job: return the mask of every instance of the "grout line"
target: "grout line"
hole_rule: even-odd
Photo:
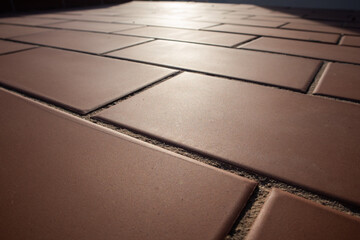
[[[285,29],[281,27],[288,25],[290,22],[286,22],[286,23],[280,25],[276,28],[283,29]]]
[[[243,41],[232,46],[230,47],[233,48],[237,48],[242,45],[246,44],[260,38],[260,36],[255,36],[252,38],[248,40],[244,41]]]
[[[17,53],[24,51],[31,50],[39,47],[35,46],[32,46],[34,47],[31,47],[23,49],[13,51],[2,53],[0,53],[0,56],[6,55],[10,54]]]
[[[312,94],[320,79],[328,64],[328,62],[323,62],[321,66],[319,68],[312,81],[310,82],[306,91],[306,94],[311,95],[313,95]]]
[[[172,78],[182,73],[182,71],[178,71],[171,73],[160,79],[152,83],[141,88],[130,93],[111,102],[101,106],[100,107],[89,112],[85,115],[83,116],[87,118],[91,118],[93,117],[100,112],[113,106],[125,100],[141,93],[155,86]]]
[[[336,44],[336,45],[340,45],[341,46],[340,44],[344,37],[344,35],[340,35],[340,36]]]
[[[116,49],[111,50],[106,52],[104,52],[98,55],[103,55],[111,53],[117,51],[125,49],[136,46],[140,45],[154,41],[156,40],[154,39],[149,39],[149,40],[142,42],[138,43],[123,47]]]

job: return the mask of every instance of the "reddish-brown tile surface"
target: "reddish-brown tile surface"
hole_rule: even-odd
[[[245,240],[260,240],[264,239],[271,240],[301,240],[305,239],[312,240],[318,240],[322,239],[331,240],[352,240],[357,239],[360,235],[360,218],[355,217],[336,211],[332,209],[313,202],[282,191],[274,188],[271,193],[252,227],[250,232]]]
[[[313,79],[315,72],[319,69],[320,62],[312,60],[274,54],[263,53],[251,51],[232,49],[210,46],[205,46],[188,43],[170,42],[159,40],[157,41],[110,53],[109,55],[112,56],[136,60],[181,68],[216,74],[270,84],[291,88],[303,91],[307,89],[309,82]]]
[[[43,32],[48,30],[43,28],[27,27],[10,25],[0,24],[0,37],[3,38],[8,38],[12,37],[25,35],[30,34],[38,33]]]
[[[102,53],[121,48],[137,44],[151,40],[147,38],[142,38],[129,36],[111,35],[99,33],[84,32],[63,30],[47,30],[47,31],[36,34],[12,38],[21,41],[26,42],[56,47],[70,49],[80,51],[96,53]]]
[[[343,36],[340,42],[340,45],[351,46],[360,47],[360,37],[352,36]]]
[[[51,27],[65,29],[70,29],[88,31],[103,32],[108,33],[118,31],[128,30],[130,29],[142,27],[140,25],[120,24],[113,23],[93,22],[73,21],[68,22],[55,24],[48,25]]]
[[[300,24],[295,23],[291,23],[281,27],[283,28],[290,29],[294,29],[306,31],[324,32],[333,33],[349,34],[353,35],[360,35],[360,29],[354,29],[336,26],[332,26],[327,24],[318,25]]]
[[[352,65],[348,64],[334,63],[329,63],[326,68],[314,91],[315,94],[318,94],[332,96],[349,99],[360,101],[360,66]]]
[[[269,36],[283,38],[295,39],[311,41],[315,41],[332,43],[336,43],[341,35],[335,34],[320,33],[300,31],[281,29],[277,29],[257,27],[244,26],[234,25],[230,25],[224,24],[226,25],[221,25],[213,27],[207,28],[205,29],[207,30],[225,32],[251,34],[259,36]]]
[[[0,195],[0,239],[186,239],[223,239],[248,199],[255,186],[255,182],[196,162],[149,145],[96,125],[0,90],[0,142],[1,146]]]
[[[186,147],[243,167],[342,199],[360,205],[360,169],[358,165],[360,150],[358,146],[360,139],[360,110],[359,106],[319,98],[241,82],[188,73],[173,78],[101,112],[97,117],[141,132],[172,143]]]
[[[222,46],[226,46],[230,47],[236,44],[253,39],[254,36],[243,35],[211,32],[183,29],[166,28],[158,27],[144,27],[120,32],[120,34],[124,34],[128,35],[139,36],[154,38],[168,39],[172,40],[185,41],[199,43],[217,45]]]
[[[8,55],[0,56],[0,83],[24,91],[74,110],[80,113],[86,113],[114,100],[130,93],[156,81],[174,72],[172,70],[126,61],[122,61],[72,52],[47,48],[40,48]]]
[[[241,46],[241,48],[247,49],[251,49],[263,51],[267,51],[281,53],[296,55],[329,60],[360,64],[360,48],[357,48],[345,46],[341,46],[329,44],[315,43],[310,42],[279,39],[263,37]]]
[[[9,52],[13,52],[26,49],[32,48],[35,47],[30,45],[17,43],[6,41],[4,41],[0,40],[0,54],[9,53]]]
[[[27,17],[10,17],[8,18],[0,18],[0,23],[7,23],[14,24],[27,25],[38,26],[56,23],[63,22],[65,21],[63,20],[46,19]]]

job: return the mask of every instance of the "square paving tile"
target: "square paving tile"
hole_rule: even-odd
[[[158,80],[174,72],[168,69],[141,64],[78,53],[46,48],[39,48],[31,50],[25,51],[13,54],[0,56],[0,83],[18,89],[73,110],[84,114],[116,99],[126,95]]]
[[[343,36],[340,42],[340,45],[349,46],[351,46],[360,47],[360,37],[354,36]]]
[[[94,124],[30,101],[0,89],[0,141],[1,149],[0,188],[0,225],[0,239],[38,239],[71,240],[86,239],[90,240],[103,239],[223,239],[246,203],[256,184],[252,181],[171,153]]]
[[[25,35],[43,32],[46,31],[48,29],[31,27],[18,26],[2,24],[0,24],[0,38],[7,38]]]
[[[360,218],[351,216],[337,211],[314,202],[307,200],[277,189],[273,189],[258,216],[245,240],[261,240],[265,239],[270,240],[305,240],[318,240],[322,239],[331,240],[352,240],[357,239],[360,235]]]
[[[4,41],[0,40],[0,54],[9,53],[9,52],[13,52],[21,50],[33,48],[35,46],[25,44],[15,43],[14,42]]]
[[[263,37],[241,46],[240,48],[258,50],[281,53],[303,56],[321,59],[338,61],[350,63],[356,63],[360,64],[360,48],[357,48],[345,46],[341,46],[328,44],[316,43],[301,41],[290,40],[271,38]]]
[[[114,35],[98,33],[61,30],[47,30],[47,31],[36,34],[18,37],[13,38],[13,39],[26,42],[56,47],[100,54],[106,52],[117,49],[137,44],[148,41],[151,39],[137,37]]]
[[[332,96],[360,101],[360,66],[347,64],[335,63],[329,63],[326,68],[318,84],[314,90],[314,93],[322,95]]]
[[[174,40],[193,42],[197,43],[210,44],[222,46],[226,46],[230,47],[236,44],[247,41],[254,38],[254,36],[251,36],[235,34],[220,33],[195,30],[181,29],[168,28],[156,27],[144,27],[120,32],[120,34],[124,34],[136,36],[140,36],[154,38],[158,38]]]
[[[208,28],[204,30],[208,30],[224,32],[240,33],[247,34],[252,34],[260,36],[268,36],[284,38],[304,40],[311,41],[315,41],[332,43],[336,43],[341,35],[335,34],[309,32],[293,30],[279,29],[259,27],[242,26],[236,25],[231,25],[225,24],[223,25],[216,26]]]
[[[349,104],[302,94],[236,81],[189,73],[183,73],[113,106],[99,113],[96,118],[118,125],[127,127],[142,133],[219,159],[272,177],[360,205],[360,170],[358,166],[360,153],[360,106],[353,104]]]
[[[113,23],[93,22],[75,21],[71,21],[69,22],[55,24],[51,24],[50,27],[60,28],[65,29],[71,29],[88,31],[103,32],[108,33],[118,31],[128,30],[130,29],[142,27],[140,25],[120,24]]]
[[[159,40],[148,43],[107,54],[111,56],[148,62],[185,69],[195,70],[201,72],[206,72],[231,77],[244,79],[252,81],[281,86],[298,90],[305,91],[312,80],[320,65],[319,61],[275,54],[271,54],[258,52],[209,46],[187,43],[173,42]]]

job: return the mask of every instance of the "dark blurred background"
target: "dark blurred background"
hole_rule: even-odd
[[[85,6],[90,6],[106,4],[117,3],[123,3],[131,0],[0,0],[0,12],[21,12],[41,10],[49,10],[54,9],[74,7]]]

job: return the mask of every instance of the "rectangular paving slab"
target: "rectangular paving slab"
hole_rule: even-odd
[[[340,42],[340,45],[349,46],[351,46],[360,47],[360,37],[356,36],[343,36]]]
[[[11,41],[6,41],[0,40],[0,54],[1,54],[23,50],[32,48],[35,46],[25,44],[10,42]]]
[[[31,50],[25,51],[13,54],[0,56],[0,83],[20,90],[83,114],[88,112],[159,80],[176,71],[163,68],[141,64],[95,56],[79,53],[47,48],[38,48]]]
[[[47,31],[36,34],[18,37],[13,38],[13,39],[26,42],[43,45],[69,49],[86,52],[96,53],[98,54],[121,48],[126,47],[148,41],[151,39],[128,36],[112,35],[99,33],[85,32],[76,31],[60,30],[47,30]]]
[[[135,130],[145,134],[219,159],[241,167],[245,168],[340,199],[360,205],[360,170],[359,165],[360,147],[360,106],[353,104],[349,104],[302,94],[236,81],[189,73],[184,73],[121,102],[99,113],[96,118]]]
[[[4,24],[0,24],[0,38],[7,38],[25,35],[43,32],[49,30],[42,28],[28,27],[22,26],[8,25]]]
[[[107,55],[118,57],[180,68],[215,74],[230,77],[237,78],[295,89],[301,91],[305,91],[312,80],[320,65],[320,61],[287,56],[250,51],[218,47],[187,43],[173,42],[158,40],[153,42],[147,43],[130,48],[110,53]]]
[[[245,240],[261,240],[265,239],[270,240],[305,240],[303,239],[312,240],[352,240],[357,239],[360,235],[360,218],[351,216],[324,206],[277,189],[273,189],[258,216]]]
[[[76,240],[81,239],[95,240],[108,239],[223,239],[246,203],[256,184],[252,181],[174,154],[91,123],[33,102],[0,89],[0,135],[1,157],[0,180],[0,238],[17,240],[30,239]]]
[[[360,78],[359,80],[360,72],[360,66],[338,63],[329,63],[326,68],[313,92],[316,94],[324,95],[360,101]]]
[[[69,21],[69,22],[54,24],[49,25],[49,27],[59,28],[64,29],[70,29],[88,31],[103,32],[108,33],[112,32],[119,31],[127,30],[140,27],[140,25],[121,24],[113,23],[94,22],[74,21]]]
[[[124,34],[129,35],[146,37],[166,39],[199,43],[208,44],[231,47],[231,46],[250,40],[254,38],[254,36],[243,35],[235,34],[222,33],[201,31],[197,30],[179,29],[170,28],[154,27],[144,27],[120,32],[120,34]]]
[[[311,25],[307,24],[291,23],[290,23],[286,25],[281,28],[292,29],[308,31],[322,32],[335,33],[345,34],[356,35],[360,35],[360,29],[342,27],[338,26],[333,26],[326,24]]]
[[[225,32],[239,33],[246,34],[251,34],[261,36],[269,36],[274,37],[294,39],[311,41],[315,41],[332,43],[336,43],[341,35],[335,34],[309,32],[292,30],[280,29],[269,28],[259,27],[244,26],[224,24],[225,25],[221,25],[208,28],[204,29],[207,30]]]
[[[37,26],[45,25],[55,23],[64,22],[64,20],[47,19],[28,17],[10,17],[6,18],[0,18],[0,23],[7,23],[24,25]]]
[[[257,21],[246,19],[239,17],[229,17],[229,15],[225,15],[221,16],[210,16],[212,17],[206,16],[202,17],[194,18],[194,21],[204,21],[216,23],[238,24],[241,25],[258,26],[269,27],[273,27],[275,28],[282,25],[286,23],[286,21],[281,21],[283,20],[279,19],[280,22],[272,21]]]
[[[317,43],[301,41],[290,40],[271,38],[263,37],[246,44],[242,45],[241,48],[246,49],[251,49],[256,50],[273,52],[296,55],[328,60],[338,61],[350,63],[355,63],[360,64],[360,48],[358,48],[328,44]]]

